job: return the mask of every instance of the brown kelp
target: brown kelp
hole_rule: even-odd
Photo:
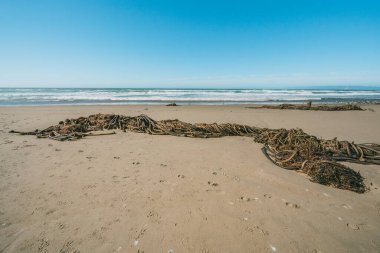
[[[354,104],[331,105],[320,105],[312,106],[312,102],[310,101],[306,104],[287,104],[271,105],[267,105],[251,107],[247,107],[247,108],[254,109],[272,109],[293,110],[302,110],[321,111],[361,111],[365,110],[358,105]]]
[[[312,181],[325,185],[330,185],[337,188],[350,190],[361,194],[367,189],[359,172],[355,171],[339,162],[343,161],[364,164],[380,164],[380,145],[371,143],[361,144],[334,139],[330,140],[324,140],[308,134],[299,129],[275,129],[261,128],[238,124],[227,123],[223,124],[211,123],[192,124],[177,120],[163,120],[157,121],[145,115],[133,116],[128,116],[112,114],[96,114],[85,117],[74,119],[67,119],[45,129],[28,132],[10,131],[24,135],[34,135],[40,138],[49,138],[60,141],[75,140],[88,136],[115,134],[115,132],[101,133],[93,131],[112,130],[119,129],[123,131],[128,131],[158,135],[168,135],[198,138],[211,138],[227,136],[245,136],[252,137],[255,142],[263,144],[262,150],[265,156],[276,165],[285,169],[299,171],[308,174]]]

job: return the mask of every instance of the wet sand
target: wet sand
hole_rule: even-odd
[[[326,139],[336,137],[357,143],[372,142],[380,143],[380,105],[371,105],[374,111],[325,112],[313,111],[293,111],[258,109],[248,109],[244,106],[102,106],[22,107],[0,107],[0,252],[210,252],[380,252],[380,166],[349,164],[351,168],[360,171],[371,190],[364,195],[311,183],[305,175],[277,167],[265,158],[260,149],[261,145],[246,137],[226,137],[214,139],[198,139],[119,132],[115,135],[91,137],[73,142],[59,142],[47,139],[37,139],[33,136],[23,136],[7,133],[12,129],[26,131],[45,128],[62,120],[97,113],[115,113],[127,115],[137,115],[143,113],[155,119],[178,119],[193,123],[199,122],[238,123],[271,128],[301,128],[306,132]]]

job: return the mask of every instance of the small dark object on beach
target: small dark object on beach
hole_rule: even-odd
[[[180,106],[175,103],[170,103],[165,106]]]
[[[322,105],[312,106],[312,101],[309,101],[306,105],[302,104],[290,104],[270,105],[266,105],[254,107],[248,107],[246,108],[253,109],[280,109],[285,110],[283,109],[290,110],[301,110],[322,111],[350,111],[354,110],[361,111],[365,111],[358,105],[354,104],[334,105]]]
[[[307,174],[313,182],[361,193],[368,190],[360,173],[338,162],[347,162],[363,164],[373,164],[380,165],[380,145],[369,143],[361,144],[345,141],[340,141],[336,139],[324,140],[308,134],[299,129],[270,129],[229,123],[221,124],[214,123],[208,124],[202,123],[192,124],[176,120],[164,120],[156,121],[146,115],[132,116],[109,114],[96,114],[85,117],[74,119],[67,119],[64,123],[49,127],[45,129],[32,132],[11,131],[11,133],[18,133],[22,135],[35,135],[39,138],[48,138],[60,141],[73,141],[89,136],[115,134],[115,132],[105,133],[91,133],[94,131],[119,129],[123,131],[128,131],[158,135],[167,135],[197,138],[214,138],[226,136],[240,136],[253,137],[254,141],[264,145],[262,149],[265,156],[276,165],[285,169],[298,171]],[[133,162],[136,166],[140,162]]]

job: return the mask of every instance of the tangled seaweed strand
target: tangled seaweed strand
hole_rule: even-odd
[[[278,109],[297,110],[302,110],[323,111],[350,111],[354,110],[358,111],[362,111],[365,110],[358,105],[353,104],[337,105],[322,105],[312,106],[312,105],[311,101],[306,104],[295,105],[297,104],[290,104],[270,105],[266,105],[255,107],[248,107],[246,108],[255,109],[263,109],[261,108],[268,109]]]
[[[316,137],[305,133],[300,129],[269,129],[237,124],[219,124],[215,123],[209,124],[191,124],[177,120],[166,120],[156,121],[145,115],[141,115],[133,117],[113,114],[95,114],[88,117],[82,117],[75,119],[67,119],[45,129],[28,132],[10,131],[24,135],[34,135],[40,138],[49,138],[60,141],[75,140],[88,136],[115,134],[115,132],[105,133],[93,133],[97,131],[120,129],[120,130],[157,135],[167,135],[198,138],[213,138],[225,136],[244,136],[253,137],[255,142],[263,144],[262,150],[265,156],[276,165],[285,169],[300,171],[310,176],[311,181],[326,185],[330,185],[337,188],[350,190],[361,194],[367,190],[360,173],[338,162],[343,161],[364,164],[375,164],[380,165],[380,145],[368,143],[364,144],[355,144],[347,141],[329,140],[320,139]]]

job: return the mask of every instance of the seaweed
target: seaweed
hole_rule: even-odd
[[[67,119],[45,129],[29,132],[11,131],[11,133],[18,133],[24,135],[34,135],[39,138],[48,138],[60,141],[71,141],[90,136],[116,134],[113,132],[98,133],[94,131],[112,130],[119,129],[123,131],[127,131],[157,135],[167,135],[197,138],[214,138],[226,136],[243,136],[252,137],[255,142],[263,144],[262,150],[265,156],[276,165],[285,169],[298,171],[307,174],[313,182],[360,193],[364,193],[368,188],[364,185],[364,180],[360,173],[338,162],[347,162],[365,164],[375,164],[380,165],[380,145],[372,143],[357,144],[346,141],[340,141],[336,139],[326,140],[308,134],[299,129],[272,129],[255,127],[246,125],[226,123],[222,124],[213,123],[209,124],[202,123],[194,124],[184,122],[177,119],[156,121],[146,115],[130,116],[111,114],[95,114],[87,117],[82,117],[75,119]]]
[[[301,110],[320,111],[363,111],[365,110],[358,105],[354,104],[332,105],[322,105],[312,106],[312,102],[310,101],[306,104],[289,104],[271,105],[267,105],[252,107],[248,107],[246,108],[253,109],[271,109],[292,110]]]

